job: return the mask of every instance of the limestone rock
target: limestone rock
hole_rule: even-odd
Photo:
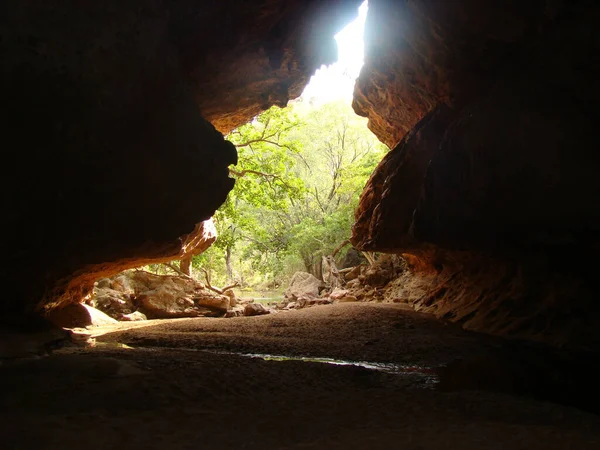
[[[163,287],[150,291],[146,291],[138,296],[138,300],[140,305],[140,309],[147,317],[152,319],[190,317],[197,317],[211,311],[207,308],[203,310],[195,307],[192,299],[183,297],[178,297],[177,294],[167,287]]]
[[[346,288],[351,289],[355,288],[360,285],[360,281],[358,278],[354,278],[346,283]]]
[[[347,296],[349,293],[349,291],[345,289],[337,288],[336,288],[329,294],[329,298],[333,300],[338,300],[343,297]]]
[[[259,303],[250,303],[244,306],[244,316],[250,316],[265,315],[270,313],[270,311],[261,304]]]
[[[217,294],[213,296],[208,296],[196,297],[193,299],[197,305],[207,308],[225,312],[229,310],[231,305],[230,302],[230,297],[225,295],[219,295]]]
[[[231,308],[231,309],[227,311],[224,317],[227,318],[237,317],[244,316],[245,308],[242,306],[236,306]]]
[[[121,273],[112,280],[111,286],[123,288],[125,292],[118,291],[108,288],[100,289],[96,287],[91,302],[116,319],[124,321],[179,317],[217,316],[226,312],[229,307],[230,300],[228,296],[218,294],[205,288],[203,284],[192,279],[178,276],[161,276],[142,271],[136,270]]]
[[[359,265],[352,268],[349,272],[345,274],[344,278],[347,283],[355,279],[360,275],[361,275],[362,271],[365,266],[361,265]]]
[[[112,283],[110,279],[108,278],[102,278],[96,282],[97,287],[103,289],[110,288],[108,289],[112,288]]]
[[[88,305],[82,304],[67,305],[63,308],[54,310],[47,315],[48,319],[55,324],[64,328],[83,328],[110,325],[118,323],[118,321],[101,311]]]
[[[334,303],[331,299],[327,298],[316,298],[312,299],[306,299],[303,306],[306,307],[321,305],[326,305]]]
[[[324,283],[311,274],[306,272],[296,272],[291,279],[288,289],[284,293],[284,297],[291,301],[295,301],[302,297],[310,299],[318,297],[320,290],[324,287]]]
[[[133,291],[129,290],[125,292],[98,285],[94,290],[91,298],[89,302],[91,307],[92,306],[107,314],[111,317],[117,320],[121,320],[121,317],[125,314],[129,314],[136,310],[136,307],[133,302],[132,297]],[[118,287],[121,286],[116,283],[115,282],[114,286]]]
[[[125,273],[121,273],[109,279],[110,285],[108,286],[114,290],[119,291],[125,294],[130,294],[134,292],[133,287],[132,289],[130,278]],[[102,288],[99,280],[98,282],[98,288]]]
[[[135,312],[128,314],[124,314],[121,318],[122,321],[138,321],[147,320],[147,318],[144,314],[139,311],[135,311]]]

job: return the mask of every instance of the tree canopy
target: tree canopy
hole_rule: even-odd
[[[208,271],[215,282],[223,284],[236,280],[248,285],[277,286],[298,270],[315,272],[322,255],[330,254],[336,246],[349,237],[357,201],[366,181],[387,150],[366,127],[366,120],[357,116],[345,102],[334,102],[317,107],[301,102],[295,102],[285,108],[272,107],[247,124],[234,131],[227,137],[238,148],[239,160],[238,166],[230,169],[231,175],[237,179],[236,184],[226,201],[214,216],[219,236],[216,243],[205,253],[194,257],[193,266]]]

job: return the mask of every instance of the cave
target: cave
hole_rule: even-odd
[[[598,103],[600,9],[593,0],[402,1],[370,0],[365,29],[365,63],[355,85],[352,106],[357,115],[368,118],[369,129],[391,149],[372,174],[361,196],[350,241],[357,250],[382,253],[404,266],[388,283],[387,292],[402,303],[343,304],[316,315],[317,308],[299,311],[289,321],[277,316],[234,321],[220,327],[214,322],[176,322],[100,335],[94,348],[1,366],[3,433],[7,448],[121,448],[381,448],[599,448],[600,401],[594,387],[600,368],[600,303],[595,300],[600,219],[600,157],[594,152],[595,113]],[[222,136],[271,107],[298,97],[317,68],[337,59],[333,36],[356,16],[361,0],[228,0],[204,2],[193,0],[72,2],[53,0],[14,0],[0,5],[0,51],[2,55],[3,235],[0,312],[0,358],[66,339],[45,317],[88,296],[97,280],[128,268],[185,257],[196,251],[203,224],[224,201],[234,185],[227,168],[238,161],[235,146]]]

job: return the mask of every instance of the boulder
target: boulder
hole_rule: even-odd
[[[90,303],[117,320],[128,321],[165,318],[208,316],[216,316],[224,314],[229,308],[231,300],[227,295],[220,295],[205,288],[203,284],[190,278],[169,275],[163,276],[157,275],[144,271],[137,270],[122,272],[113,278],[98,283],[91,298]]]
[[[47,316],[48,320],[60,327],[65,328],[81,328],[101,326],[112,325],[119,322],[101,311],[88,305],[82,304],[71,304],[59,309],[52,310]]]
[[[89,305],[103,312],[116,320],[121,320],[121,316],[134,312],[136,309],[132,299],[132,294],[113,289],[109,287],[100,287],[100,284],[94,289],[93,294],[89,302]],[[102,286],[107,286],[107,283],[102,283]]]
[[[130,277],[128,277],[127,272],[116,275],[111,281],[111,285],[112,289],[128,294],[134,293],[131,283]],[[100,282],[98,282],[98,287],[100,287]]]
[[[306,272],[296,272],[291,279],[288,289],[284,292],[284,297],[291,301],[295,301],[302,297],[307,298],[314,298],[318,297],[320,289],[324,287],[323,282],[311,274]]]
[[[213,296],[204,295],[201,297],[194,298],[195,303],[199,306],[219,311],[226,312],[230,309],[231,303],[230,297],[226,295],[220,295],[216,294]]]
[[[323,305],[332,304],[333,302],[331,299],[327,298],[317,298],[315,299],[310,299],[305,302],[304,306],[307,307],[319,305]]]
[[[329,298],[333,300],[338,300],[348,295],[349,295],[349,291],[345,289],[337,288],[336,288],[329,294]]]
[[[146,291],[138,297],[141,311],[149,318],[155,319],[166,318],[196,317],[212,312],[207,308],[201,309],[195,306],[194,301],[189,298],[180,297],[167,286],[150,291]]]
[[[98,280],[96,284],[98,288],[112,288],[111,280],[108,278],[103,278],[99,280]]]
[[[227,311],[224,317],[226,318],[239,317],[244,315],[245,308],[242,306],[236,306]]]
[[[271,311],[264,307],[262,304],[258,303],[250,303],[244,306],[244,316],[253,316],[269,314]]]

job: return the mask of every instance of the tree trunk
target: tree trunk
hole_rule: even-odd
[[[231,264],[231,246],[228,245],[226,248],[225,259],[226,265],[226,269],[228,282],[232,282],[233,280],[233,272]]]
[[[189,276],[191,275],[191,270],[192,256],[189,256],[179,261],[181,262],[179,264],[180,271]]]
[[[311,255],[302,251],[300,252],[303,263],[305,267],[306,272],[309,273],[313,274],[314,270],[314,265],[313,260]]]

